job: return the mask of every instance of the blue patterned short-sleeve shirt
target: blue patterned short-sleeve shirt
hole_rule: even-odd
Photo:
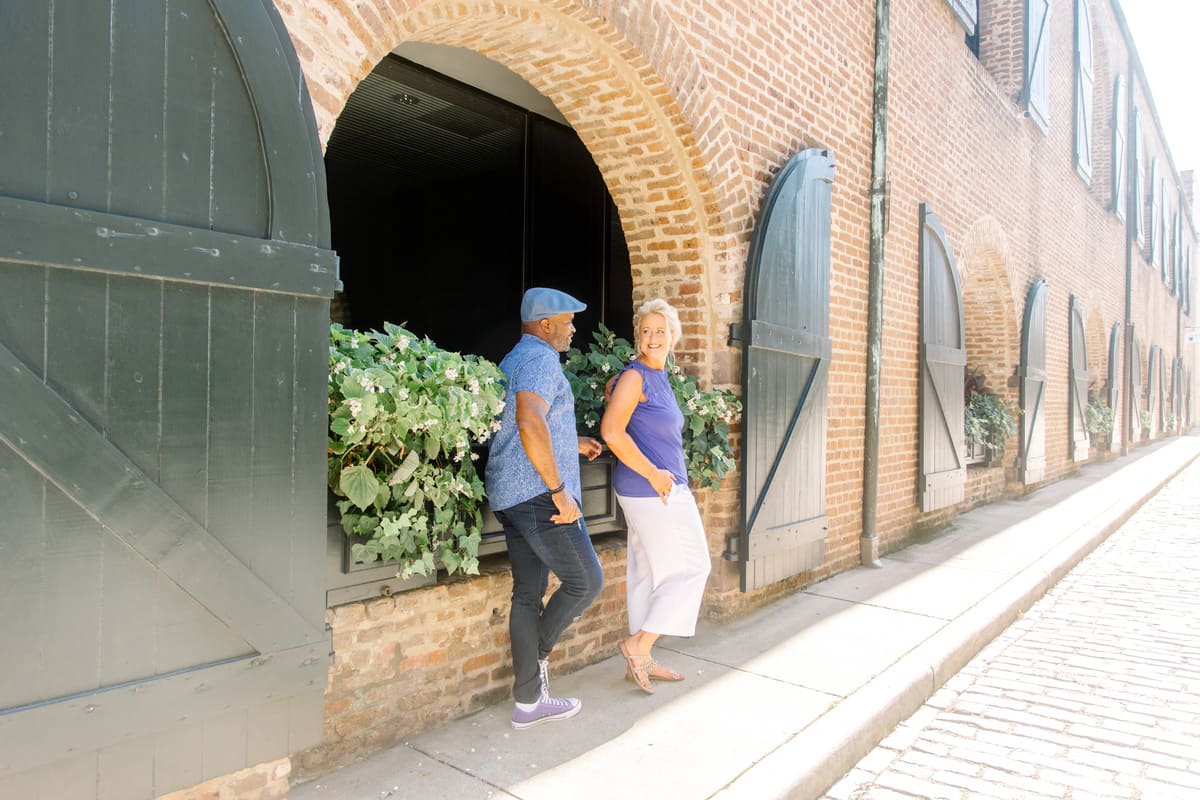
[[[529,500],[549,490],[531,463],[522,445],[516,422],[516,398],[519,391],[530,391],[541,397],[548,405],[547,419],[555,462],[566,489],[578,503],[581,498],[578,443],[573,394],[562,368],[559,353],[548,343],[533,335],[525,334],[499,364],[506,381],[505,405],[501,415],[500,428],[491,441],[485,473],[485,487],[492,510],[502,510]]]

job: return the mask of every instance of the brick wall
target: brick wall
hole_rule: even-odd
[[[485,557],[478,576],[444,579],[437,585],[385,597],[343,605],[327,612],[335,651],[325,695],[324,743],[294,757],[294,776],[303,779],[349,763],[362,755],[387,747],[430,726],[474,712],[511,697],[512,672],[508,627],[512,577],[505,557]],[[576,623],[569,627],[551,657],[551,674],[570,672],[612,654],[626,635],[623,537],[612,535],[594,538],[606,580],[601,595]],[[552,577],[549,592],[559,585]]]

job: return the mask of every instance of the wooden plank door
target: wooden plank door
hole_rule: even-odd
[[[1125,434],[1121,423],[1122,413],[1120,405],[1120,385],[1121,323],[1114,323],[1110,331],[1108,350],[1107,381],[1108,385],[1107,394],[1107,402],[1114,418],[1114,425],[1110,435],[1109,448],[1111,452],[1119,449],[1119,444]]]
[[[1046,280],[1038,280],[1031,287],[1027,296],[1022,333],[1022,352],[1019,370],[1021,412],[1021,449],[1018,468],[1022,483],[1033,484],[1042,481],[1045,474],[1045,395],[1047,378],[1046,365],[1046,340],[1045,336],[1047,285]]]
[[[1076,462],[1088,460],[1090,449],[1090,435],[1087,428],[1087,414],[1089,377],[1086,335],[1083,311],[1077,298],[1073,294],[1070,299],[1069,322],[1069,380],[1070,390],[1069,413],[1069,428],[1071,432],[1071,457]]]
[[[920,464],[919,503],[921,511],[926,512],[962,502],[965,482],[964,393],[966,356],[961,287],[948,240],[937,216],[926,204],[921,204],[919,256],[921,265],[920,417]]]
[[[52,4],[4,2],[0,74],[22,78],[0,82],[0,359],[0,604],[23,612],[0,617],[0,797],[147,799],[319,743],[329,650],[323,598],[328,305],[336,279],[315,123],[289,37],[270,3],[184,0],[138,6],[59,0]]]
[[[1146,408],[1150,419],[1148,431],[1148,436],[1152,437],[1156,431],[1161,431],[1161,383],[1160,370],[1161,364],[1160,349],[1158,345],[1151,345],[1148,356],[1147,363]]]
[[[1142,437],[1143,429],[1141,418],[1141,412],[1144,404],[1142,394],[1142,379],[1143,368],[1140,348],[1131,325],[1129,332],[1129,347],[1128,362],[1130,366],[1130,398],[1132,439],[1136,441]]]
[[[828,521],[825,510],[825,473],[828,370],[833,348],[828,334],[831,202],[835,160],[827,151],[807,150],[791,159],[772,183],[756,225],[747,272],[744,364],[743,525],[738,544],[742,591],[750,591],[816,567],[822,562]]]

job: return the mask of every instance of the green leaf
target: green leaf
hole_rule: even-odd
[[[339,481],[339,486],[344,494],[359,508],[365,510],[373,503],[380,490],[380,483],[376,478],[370,468],[365,465],[354,465],[342,470]]]
[[[412,475],[420,464],[420,460],[416,451],[410,450],[407,456],[401,464],[393,473],[387,482],[393,486],[407,481]]]

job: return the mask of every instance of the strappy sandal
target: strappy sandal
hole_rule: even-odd
[[[620,642],[619,647],[620,651],[627,663],[627,671],[624,679],[632,681],[644,692],[648,694],[653,694],[655,690],[650,678],[650,665],[654,663],[653,658],[648,655],[637,655],[629,653],[624,642]]]
[[[665,667],[651,657],[648,667],[648,674],[651,679],[671,682],[675,682],[684,680],[685,675]]]

